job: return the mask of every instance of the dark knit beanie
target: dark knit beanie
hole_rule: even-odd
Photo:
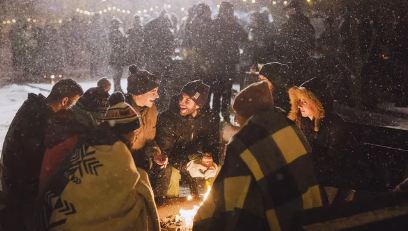
[[[150,91],[159,86],[159,82],[155,76],[149,72],[145,70],[139,69],[136,65],[132,65],[128,68],[131,74],[128,78],[128,85],[127,89],[128,93],[135,95],[141,95],[146,93]]]
[[[288,79],[288,74],[289,70],[288,65],[277,62],[272,62],[264,65],[259,72],[259,75],[263,75],[264,76],[274,85],[277,79],[281,80],[284,79]]]
[[[236,113],[241,116],[245,118],[249,118],[260,111],[269,109],[274,106],[272,96],[266,81],[257,82],[250,85],[244,89],[236,96],[233,104],[233,108]]]
[[[99,79],[97,83],[97,87],[104,89],[108,87],[111,87],[111,84],[109,80],[105,77],[104,77],[100,79]]]
[[[108,103],[109,93],[100,88],[96,87],[88,89],[80,98],[79,98],[77,103],[76,104],[92,114],[95,119],[103,119],[107,109],[108,109]]]
[[[105,115],[104,120],[109,123],[114,131],[120,134],[125,134],[135,130],[140,127],[140,122],[138,116],[136,112],[129,104],[125,103],[125,98],[121,92],[116,92],[109,98],[109,102],[112,106],[109,107]]]
[[[202,80],[196,80],[188,83],[183,87],[182,92],[186,94],[201,108],[206,104],[208,99],[210,87],[208,85],[204,84]]]

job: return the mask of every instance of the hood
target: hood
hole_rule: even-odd
[[[291,110],[288,116],[288,118],[294,121],[299,125],[301,125],[301,114],[298,107],[300,98],[305,98],[306,100],[312,107],[316,113],[314,121],[314,130],[319,132],[320,121],[324,118],[326,114],[333,111],[333,97],[331,91],[327,85],[326,79],[322,78],[314,78],[309,80],[302,84],[298,87],[293,87],[289,89],[289,95],[291,107]]]

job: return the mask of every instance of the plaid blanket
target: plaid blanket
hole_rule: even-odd
[[[293,219],[296,213],[308,209],[322,206],[320,190],[316,180],[310,155],[311,149],[305,137],[294,123],[286,118],[277,108],[261,112],[250,118],[245,126],[233,137],[228,145],[225,162],[215,181],[209,196],[197,213],[194,219],[193,231],[210,230],[292,230],[297,224]]]

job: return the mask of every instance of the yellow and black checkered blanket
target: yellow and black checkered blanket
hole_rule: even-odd
[[[276,108],[256,114],[250,118],[246,124],[231,140],[228,145],[225,162],[215,181],[209,196],[198,211],[194,219],[193,231],[210,230],[293,230],[297,225],[293,218],[297,212],[308,209],[322,206],[320,191],[315,177],[311,155],[311,149],[306,139],[298,127]]]

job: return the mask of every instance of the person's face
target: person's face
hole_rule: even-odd
[[[243,127],[247,120],[247,118],[241,116],[235,112],[235,116],[234,120],[239,126],[241,128]]]
[[[211,11],[212,10],[208,9],[204,12],[204,15],[203,13],[204,18],[209,19],[211,19]]]
[[[179,100],[180,114],[182,116],[186,116],[195,113],[199,107],[187,94],[183,93]]]
[[[80,97],[80,95],[76,95],[76,96],[70,98],[66,97],[63,99],[61,103],[62,107],[61,109],[67,109],[74,104],[75,104]]]
[[[314,110],[310,104],[303,98],[302,97],[299,101],[298,107],[302,115],[302,117],[308,117],[312,120],[314,116]]]
[[[289,16],[297,14],[296,13],[296,9],[294,8],[288,8],[286,12],[286,14]]]
[[[134,18],[134,26],[139,26],[141,23],[141,18],[137,16]]]
[[[152,90],[144,94],[136,96],[137,98],[136,102],[138,102],[138,106],[144,107],[145,106],[149,107],[150,108],[154,105],[154,101],[158,98],[159,98],[158,91],[158,87],[157,87]],[[142,105],[139,105],[140,104]]]
[[[259,75],[259,81],[266,81],[268,84],[268,86],[271,92],[273,91],[273,85],[265,76],[261,75]]]

